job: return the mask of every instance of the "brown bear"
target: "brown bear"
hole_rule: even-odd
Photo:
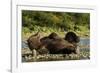
[[[76,55],[76,46],[73,44],[69,42],[68,42],[64,39],[60,37],[55,33],[54,32],[49,35],[49,36],[41,38],[40,40],[43,45],[49,50],[50,54],[68,54],[75,53]]]

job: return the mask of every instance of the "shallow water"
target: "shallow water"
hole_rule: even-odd
[[[80,45],[86,46],[87,44],[87,47],[90,43],[90,39],[88,38],[81,38],[79,44]]]
[[[28,48],[27,42],[26,41],[22,41],[22,48]]]

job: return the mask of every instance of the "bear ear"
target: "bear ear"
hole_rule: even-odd
[[[39,31],[33,35],[31,35],[37,38],[40,38],[40,32]]]
[[[40,32],[38,30],[37,34],[37,38],[40,38]]]

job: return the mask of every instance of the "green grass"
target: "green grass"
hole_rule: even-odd
[[[64,37],[67,32],[71,31],[75,32],[78,36],[83,37],[89,37],[90,36],[90,32],[85,26],[81,26],[77,27],[80,29],[73,31],[75,30],[71,30],[65,31],[63,29],[55,27],[43,27],[35,25],[33,29],[31,31],[30,29],[26,27],[22,27],[22,38],[23,40],[28,38],[30,36],[38,32],[38,31],[42,33],[42,36],[46,36],[50,34],[52,32],[56,32],[56,33],[60,35],[58,36]]]
[[[46,36],[50,34],[52,32],[56,32],[57,34],[61,34],[58,36],[64,37],[64,36],[66,32],[61,30],[60,28],[56,28],[46,27],[34,26],[34,30],[33,31],[28,29],[27,27],[23,27],[22,30],[22,39],[26,39],[30,36],[38,32],[38,31],[43,34],[40,36]]]

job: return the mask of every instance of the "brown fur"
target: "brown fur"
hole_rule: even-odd
[[[44,46],[45,44],[45,47],[49,50],[50,54],[67,54],[76,53],[76,52],[75,49],[76,51],[76,46],[74,44],[70,43],[65,40],[61,38],[57,35],[53,33],[54,34],[51,39],[51,37],[49,37],[53,34],[52,33],[47,37],[45,37],[39,40],[41,41]]]

